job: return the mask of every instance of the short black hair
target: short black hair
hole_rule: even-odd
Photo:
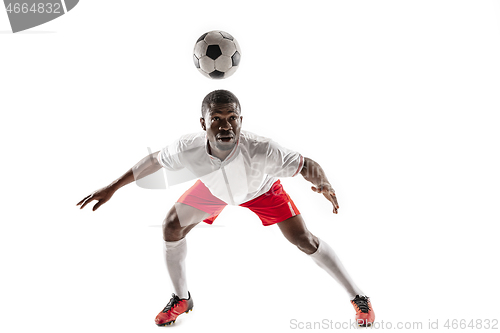
[[[205,116],[206,111],[210,109],[213,104],[218,104],[235,103],[237,109],[241,114],[241,107],[238,98],[234,94],[229,91],[225,90],[215,90],[206,95],[202,103],[201,111],[202,117],[206,117]]]

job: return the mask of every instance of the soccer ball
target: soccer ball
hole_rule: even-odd
[[[239,65],[241,56],[241,51],[238,42],[229,34],[223,31],[210,31],[210,32],[203,34],[197,41],[194,48],[193,55],[194,64],[204,76],[214,79],[220,79],[229,77],[236,71]]]

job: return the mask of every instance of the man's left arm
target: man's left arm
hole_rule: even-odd
[[[312,183],[311,189],[315,192],[323,194],[325,198],[331,202],[333,206],[333,213],[337,214],[339,207],[335,192],[328,180],[324,171],[318,163],[313,160],[308,158],[304,158],[304,163],[303,167],[300,172],[303,177],[308,181]]]

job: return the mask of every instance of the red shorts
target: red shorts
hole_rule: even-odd
[[[242,204],[239,206],[245,207],[257,214],[261,220],[263,225],[268,226],[283,221],[300,213],[290,197],[284,190],[279,180],[273,184],[269,191],[256,198]],[[195,184],[182,195],[177,202],[191,206],[210,214],[210,217],[203,221],[211,225],[227,204],[223,201],[212,195],[208,188],[199,179]]]

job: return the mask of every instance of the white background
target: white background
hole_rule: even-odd
[[[41,330],[48,332],[143,332],[159,330],[153,320],[169,299],[172,292],[162,258],[161,223],[170,206],[192,183],[178,185],[168,190],[145,190],[131,183],[95,212],[75,206],[84,196],[114,180],[152,150],[158,150],[182,134],[197,131],[201,100],[213,89],[229,89],[239,97],[243,110],[243,129],[267,136],[321,163],[336,190],[341,208],[338,215],[332,214],[329,202],[309,189],[310,185],[300,177],[282,181],[301,211],[310,230],[333,247],[359,286],[371,297],[378,320],[386,323],[438,321],[441,328],[447,319],[499,319],[498,226],[499,221],[500,1],[251,1],[245,5],[232,1],[86,1],[55,21],[12,35],[6,12],[0,10],[0,89],[2,172],[0,322],[2,333]],[[344,291],[305,255],[288,243],[275,226],[264,228],[256,216],[242,208],[228,207],[211,227],[201,225],[188,234],[188,279],[196,307],[165,330],[216,332],[291,332],[290,320],[349,322],[355,314]],[[241,66],[233,76],[221,82],[204,78],[193,66],[191,52],[197,37],[210,30],[225,30],[237,38],[242,49]]]

